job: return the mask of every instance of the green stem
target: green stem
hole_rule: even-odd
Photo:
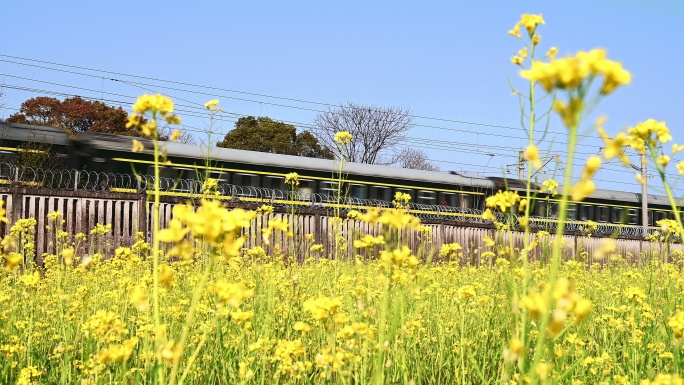
[[[569,128],[569,137],[568,141],[566,167],[562,193],[562,197],[559,203],[559,216],[552,253],[552,257],[549,276],[547,297],[545,301],[549,310],[553,305],[553,290],[556,284],[562,256],[562,243],[564,232],[565,223],[567,219],[567,210],[569,198],[572,187],[572,176],[575,148],[577,141],[577,133],[579,125],[579,118],[581,111],[579,110],[575,112],[578,116],[574,120],[575,124]],[[538,378],[535,369],[542,356],[544,343],[547,341],[547,327],[549,324],[551,316],[551,310],[544,314],[539,327],[539,336],[535,348],[533,360],[528,373],[534,378]]]
[[[158,275],[159,269],[159,245],[158,234],[160,227],[160,185],[159,181],[160,175],[160,170],[159,159],[160,153],[157,133],[155,132],[153,137],[154,153],[154,164],[155,176],[153,193],[154,197],[153,211],[152,216],[153,220],[152,237],[152,251],[153,273],[153,305],[154,311],[155,333],[159,332],[161,324],[160,314],[159,287],[159,279]],[[163,363],[159,354],[164,342],[157,337],[155,346],[157,354],[156,361],[157,383],[164,384],[164,374]],[[151,118],[156,122],[156,114]]]
[[[194,318],[196,307],[203,293],[204,287],[208,281],[210,272],[213,266],[214,258],[210,255],[205,265],[201,278],[193,292],[193,296],[190,307],[186,316],[186,317],[178,344],[174,349],[178,349],[182,354],[190,329],[194,320]],[[173,362],[173,366],[169,381],[169,385],[174,385],[179,371],[180,359],[178,359]],[[188,368],[191,364],[192,360],[188,365]]]

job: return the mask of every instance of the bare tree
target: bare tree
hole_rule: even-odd
[[[179,143],[190,144],[197,144],[195,139],[193,135],[189,132],[183,128],[179,128],[180,136],[175,141]],[[159,127],[158,129],[159,139],[162,141],[170,141],[172,135],[175,128],[169,127]]]
[[[439,167],[431,163],[428,158],[426,153],[424,151],[413,148],[405,147],[401,151],[397,153],[397,163],[400,167],[410,169],[430,171],[440,171]]]
[[[397,162],[393,154],[403,139],[403,134],[412,127],[412,118],[409,109],[390,107],[362,106],[350,102],[335,109],[331,109],[318,115],[314,122],[316,126],[315,134],[320,143],[329,148],[335,148],[334,137],[337,132],[346,131],[352,135],[352,141],[350,145],[346,146],[344,155],[348,161],[369,164],[382,164],[387,165]]]

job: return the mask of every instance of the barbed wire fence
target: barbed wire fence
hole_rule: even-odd
[[[0,186],[35,188],[66,191],[101,192],[124,192],[143,194],[154,191],[156,184],[155,176],[144,174],[109,173],[74,169],[46,169],[27,167],[21,167],[8,163],[0,163]],[[294,205],[330,215],[337,206],[345,215],[348,210],[372,207],[383,209],[393,207],[392,202],[375,199],[365,199],[349,196],[338,197],[324,194],[298,190],[293,191],[250,186],[242,186],[225,183],[220,183],[215,187],[221,199],[240,203],[252,207],[267,204],[277,207]],[[481,227],[491,226],[493,222],[482,218],[483,211],[478,209],[412,202],[405,205],[409,212],[425,221],[445,221]],[[565,232],[582,233],[592,226],[591,235],[611,237],[639,238],[643,236],[643,226],[572,220],[565,223]],[[159,190],[167,195],[183,197],[200,197],[203,193],[203,183],[196,179],[159,177]],[[529,228],[534,231],[547,231],[552,233],[557,230],[558,224],[554,217],[531,216],[528,221]],[[495,213],[498,222],[509,224],[514,228],[520,228],[519,216],[514,214]],[[648,231],[650,236],[659,229],[651,227]]]

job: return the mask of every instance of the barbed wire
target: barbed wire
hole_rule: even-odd
[[[68,191],[133,193],[146,194],[156,189],[157,184],[154,175],[113,173],[71,169],[47,169],[31,167],[22,167],[9,163],[0,163],[0,185]],[[377,199],[366,199],[349,196],[337,196],[300,190],[287,190],[219,183],[212,188],[212,193],[222,199],[240,203],[250,207],[256,207],[266,204],[276,207],[288,206],[316,210],[330,214],[336,209],[346,214],[349,210],[370,207],[384,209],[394,207],[393,202]],[[403,205],[409,212],[423,220],[440,220],[484,226],[491,226],[493,221],[482,219],[483,211],[475,208],[459,207],[444,205],[411,202]],[[642,226],[600,222],[571,220],[565,223],[565,233],[582,233],[592,227],[591,234],[601,236],[641,238],[644,231]],[[200,180],[159,177],[158,190],[166,195],[191,198],[200,198],[205,196],[204,185]],[[558,230],[558,219],[553,217],[531,216],[527,222],[530,230],[554,232]],[[512,224],[514,228],[522,228],[519,215],[495,213],[498,222]],[[659,228],[648,227],[648,235],[654,234]]]

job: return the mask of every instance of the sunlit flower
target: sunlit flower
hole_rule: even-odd
[[[144,145],[139,141],[135,139],[133,139],[132,142],[132,152],[140,152],[144,151]]]
[[[212,111],[216,110],[217,104],[218,106],[219,100],[217,99],[212,99],[204,104],[204,107],[208,110]]]
[[[291,172],[293,173],[288,173],[285,177],[285,184],[287,184],[293,187],[299,185],[299,175],[295,172]]]
[[[343,131],[341,132],[337,132],[334,137],[334,141],[339,145],[343,145],[351,143],[352,137],[352,136],[349,132]]]

